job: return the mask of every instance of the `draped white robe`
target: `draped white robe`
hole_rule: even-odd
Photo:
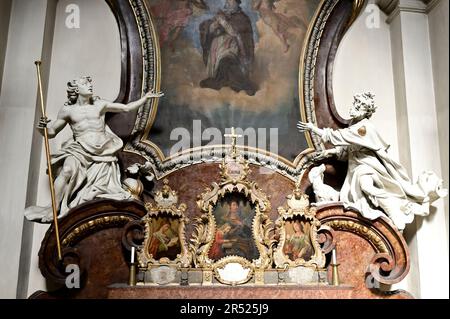
[[[63,144],[61,150],[53,155],[51,160],[52,170],[57,177],[60,173],[64,165],[70,165],[71,174],[59,204],[59,217],[66,216],[69,210],[85,202],[98,198],[107,198],[121,200],[130,198],[130,193],[124,190],[121,185],[120,175],[120,171],[116,154],[123,146],[122,140],[111,131],[106,124],[103,132],[94,131],[78,132],[73,126],[74,139],[69,140]],[[46,207],[33,206],[29,207],[25,210],[25,216],[30,220],[39,220],[42,222],[48,222],[52,220],[52,207],[50,205]],[[70,157],[75,160],[66,163],[66,159]]]
[[[338,157],[342,160],[348,160],[348,171],[343,185],[340,192],[340,201],[359,210],[364,217],[372,220],[387,214],[400,231],[405,228],[405,224],[412,222],[415,214],[424,216],[429,214],[429,207],[430,201],[428,195],[433,189],[425,190],[417,183],[412,183],[403,166],[390,157],[386,150],[390,147],[378,133],[373,125],[367,118],[347,128],[336,130],[325,128],[322,137],[322,141],[332,143],[338,150]]]

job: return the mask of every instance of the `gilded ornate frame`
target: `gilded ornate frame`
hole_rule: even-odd
[[[188,221],[188,217],[185,217],[185,213],[187,206],[183,203],[177,206],[178,202],[178,196],[176,191],[172,190],[168,184],[168,180],[164,179],[164,185],[160,191],[156,192],[155,199],[156,205],[146,202],[145,207],[148,213],[142,218],[142,222],[145,223],[144,242],[137,255],[140,269],[148,269],[152,267],[165,265],[168,266],[178,266],[182,268],[190,267],[192,258],[187,245],[185,233],[185,225]],[[178,219],[179,223],[178,230],[178,236],[180,243],[181,251],[173,261],[165,257],[156,260],[149,252],[149,248],[151,241],[153,232],[152,225],[152,220],[159,217],[166,217]]]
[[[292,194],[287,197],[287,208],[283,207],[278,207],[279,218],[275,221],[277,235],[279,233],[279,240],[273,256],[276,268],[296,267],[300,266],[309,267],[320,269],[325,266],[325,256],[321,249],[318,239],[318,231],[321,224],[319,220],[315,217],[316,213],[316,207],[310,207],[308,195],[301,193],[298,184]],[[298,219],[298,218],[302,218],[311,224],[310,231],[308,235],[314,251],[314,253],[309,260],[304,260],[302,257],[293,261],[284,253],[283,249],[287,239],[285,225],[286,221]]]
[[[241,284],[249,281],[256,272],[266,269],[269,269],[272,265],[272,255],[275,242],[273,238],[273,224],[267,214],[270,210],[271,205],[266,195],[261,191],[256,183],[248,180],[247,177],[250,171],[248,163],[242,156],[226,156],[220,166],[221,172],[221,183],[212,183],[212,188],[208,188],[204,193],[199,196],[197,203],[203,214],[194,221],[194,230],[191,238],[190,249],[193,259],[195,268],[199,268],[208,271],[213,272],[217,280],[226,284]],[[219,201],[227,195],[235,193],[244,195],[247,199],[255,208],[255,214],[252,225],[252,233],[255,244],[259,253],[259,258],[254,260],[249,260],[239,256],[232,255],[226,256],[215,262],[208,255],[215,238],[216,228],[216,222],[213,211]],[[241,282],[228,282],[220,278],[218,270],[219,269],[230,263],[239,263],[242,267],[251,269],[246,279]]]
[[[345,127],[348,122],[339,116],[334,105],[332,83],[333,64],[338,46],[345,33],[356,18],[365,4],[365,0],[322,0],[307,31],[300,60],[299,91],[301,118],[315,123],[321,127]],[[125,103],[138,98],[144,93],[152,89],[160,91],[161,71],[161,59],[158,38],[151,14],[144,0],[106,0],[114,13],[119,25],[122,47],[122,66],[121,89],[117,101]],[[137,114],[116,114],[108,119],[108,124],[120,137],[127,141],[124,151],[142,157],[152,165],[156,178],[160,179],[181,168],[205,162],[220,162],[225,145],[206,146],[192,149],[166,158],[159,147],[147,139],[157,113],[157,99],[145,105]],[[312,153],[325,147],[322,142],[306,133],[309,147],[291,161],[263,150],[244,147],[238,147],[252,165],[262,165],[282,174],[295,181],[304,172],[311,160]],[[210,156],[204,157],[206,151]]]
[[[217,261],[213,268],[213,272],[216,279],[223,284],[230,285],[238,285],[247,283],[255,274],[255,267],[245,258],[237,256],[228,256]],[[221,275],[220,271],[224,268],[231,263],[236,263],[240,265],[244,269],[248,269],[248,272],[244,279],[238,281],[234,281],[228,280]]]

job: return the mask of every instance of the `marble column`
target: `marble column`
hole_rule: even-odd
[[[50,14],[54,8],[55,0],[14,0],[12,2],[1,89],[0,104],[0,144],[2,148],[2,156],[0,156],[0,175],[2,179],[0,186],[0,248],[0,265],[1,281],[0,298],[11,298],[22,297],[18,291],[20,290],[19,277],[23,275],[26,282],[27,269],[19,270],[21,264],[28,264],[22,258],[20,253],[30,247],[33,227],[24,220],[23,211],[26,206],[33,202],[33,185],[37,184],[38,173],[34,170],[39,168],[39,161],[33,162],[40,156],[41,148],[40,139],[34,139],[36,119],[39,117],[37,100],[37,82],[34,61],[49,56],[50,49],[45,45],[47,39],[52,38],[52,26],[54,21]],[[44,70],[44,83],[48,75],[48,65]]]
[[[430,9],[430,1],[405,0],[379,1],[380,6],[389,16],[386,22],[390,23],[398,126],[398,137],[400,148],[400,160],[408,169],[411,177],[415,180],[422,171],[432,170],[439,175],[448,178],[442,175],[441,152],[439,144],[438,115],[436,109],[436,104],[430,43],[430,35],[428,21],[428,13]],[[432,207],[430,216],[423,218],[417,217],[415,223],[406,228],[405,235],[409,244],[411,256],[411,271],[406,281],[408,290],[418,298],[448,298],[449,294],[448,277],[448,239],[444,204],[444,200],[439,200]]]

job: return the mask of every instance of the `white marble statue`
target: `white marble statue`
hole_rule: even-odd
[[[404,230],[405,225],[413,221],[415,215],[425,216],[429,214],[430,204],[437,199],[447,195],[447,190],[442,188],[442,180],[432,172],[425,172],[420,175],[417,183],[412,183],[403,166],[389,156],[387,151],[389,146],[381,137],[369,119],[376,109],[374,102],[374,96],[369,93],[357,94],[350,110],[351,122],[348,128],[335,130],[328,128],[320,129],[311,123],[298,122],[298,127],[301,132],[309,131],[336,147],[321,152],[316,159],[325,158],[331,156],[336,156],[341,160],[348,160],[348,171],[343,185],[340,191],[340,201],[359,210],[364,217],[373,220],[386,213],[399,230]]]
[[[68,100],[59,112],[56,120],[52,122],[42,117],[37,128],[41,134],[47,125],[49,138],[54,138],[68,123],[73,133],[73,139],[66,141],[58,152],[52,155],[52,170],[56,177],[54,182],[56,202],[59,209],[59,218],[66,216],[70,209],[80,204],[95,198],[108,198],[121,200],[130,198],[130,193],[124,190],[121,185],[120,172],[116,154],[123,146],[122,140],[112,132],[105,122],[105,113],[110,112],[127,112],[139,109],[148,99],[160,97],[164,94],[151,92],[146,94],[140,99],[127,105],[109,102],[93,96],[93,85],[90,77],[82,77],[68,83],[67,90]],[[45,207],[34,206],[26,208],[25,215],[27,219],[42,222],[50,222],[52,218],[52,205]]]
[[[309,181],[311,182],[316,198],[317,203],[335,202],[339,201],[339,192],[330,186],[324,183],[323,178],[324,180],[324,173],[327,167],[323,164],[318,166],[311,169],[308,175]]]

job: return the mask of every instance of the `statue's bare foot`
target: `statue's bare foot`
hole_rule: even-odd
[[[44,223],[49,223],[53,222],[53,214],[50,214],[42,218],[41,222]],[[60,220],[66,216],[68,215],[66,214],[61,214],[59,215],[58,216],[58,220]]]
[[[53,216],[51,215],[46,215],[48,216],[44,216],[41,220],[42,223],[51,223],[53,220]]]
[[[52,216],[52,212],[51,207],[29,206],[31,207],[26,208],[24,215],[30,221],[35,221],[43,223],[47,223],[51,221]]]

